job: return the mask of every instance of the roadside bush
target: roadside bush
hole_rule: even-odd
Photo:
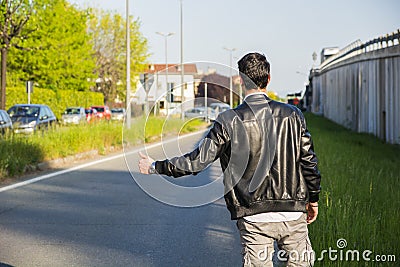
[[[44,155],[42,149],[37,144],[30,142],[30,140],[26,138],[14,138],[10,136],[10,137],[5,140],[0,140],[0,178],[7,176],[12,176],[20,174],[24,172],[26,168],[31,165],[35,165],[40,162],[44,159]]]
[[[60,118],[62,113],[66,107],[71,106],[79,106],[88,107],[92,105],[104,105],[104,98],[103,94],[99,93],[91,92],[85,92],[69,90],[61,90],[55,91],[48,89],[34,88],[34,91],[31,95],[31,104],[44,104],[49,106],[53,111],[57,118]],[[6,109],[7,109],[16,104],[22,104],[27,103],[27,95],[25,87],[8,87],[6,93]]]

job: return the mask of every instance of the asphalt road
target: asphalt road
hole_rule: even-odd
[[[134,150],[124,158],[118,156],[105,160],[88,164],[83,167],[26,185],[0,192],[0,266],[237,266],[241,266],[241,245],[235,221],[231,221],[223,199],[219,198],[222,194],[221,171],[217,162],[200,175],[184,177],[179,180],[155,176],[144,176],[137,173],[138,151]],[[191,150],[200,139],[201,134],[181,139],[177,142],[164,142],[163,146],[148,148],[149,154],[157,159],[178,155],[182,152]],[[172,181],[176,186],[170,186]]]

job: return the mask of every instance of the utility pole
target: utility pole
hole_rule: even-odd
[[[164,37],[165,41],[165,60],[166,68],[165,72],[166,74],[166,89],[165,104],[166,114],[168,117],[169,113],[169,107],[168,100],[169,102],[168,96],[170,95],[169,91],[168,74],[168,58],[167,53],[168,49],[167,40],[168,37],[173,35],[174,34],[173,32],[167,33],[156,32],[156,34],[158,34]]]
[[[208,109],[208,102],[207,104],[208,99],[207,101],[208,95],[208,90],[207,86],[208,86],[206,82],[205,84],[205,109],[206,117],[205,119],[207,123],[209,122]]]
[[[232,77],[232,52],[236,50],[236,48],[230,48],[224,47],[224,49],[230,52],[229,68],[230,84],[230,107],[232,110],[233,106],[233,94]]]
[[[28,97],[28,104],[31,104],[31,93],[33,93],[33,81],[27,81],[26,84],[26,90]]]
[[[131,90],[130,85],[131,87],[130,80],[130,29],[129,8],[129,0],[126,0],[126,128],[129,129],[131,128],[131,107],[130,100]]]

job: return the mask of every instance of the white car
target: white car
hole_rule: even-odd
[[[125,121],[124,120],[126,114],[125,113],[125,109],[123,108],[115,108],[111,109],[111,120],[121,121]]]
[[[195,107],[184,112],[186,118],[197,118],[204,119],[208,118],[210,121],[214,121],[216,119],[216,115],[215,111],[211,108],[210,107],[207,109],[208,111],[206,115],[206,111],[205,107]]]
[[[78,125],[78,124],[86,122],[86,118],[85,109],[82,107],[68,107],[64,112],[61,118],[62,123],[65,125],[70,124],[74,124]]]

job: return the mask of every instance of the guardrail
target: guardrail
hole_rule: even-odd
[[[397,31],[378,37],[367,42],[363,43],[359,40],[357,40],[342,49],[336,54],[330,57],[326,60],[319,66],[319,70],[322,70],[334,64],[354,56],[360,54],[369,52],[392,46],[399,45],[400,43],[400,28]]]

